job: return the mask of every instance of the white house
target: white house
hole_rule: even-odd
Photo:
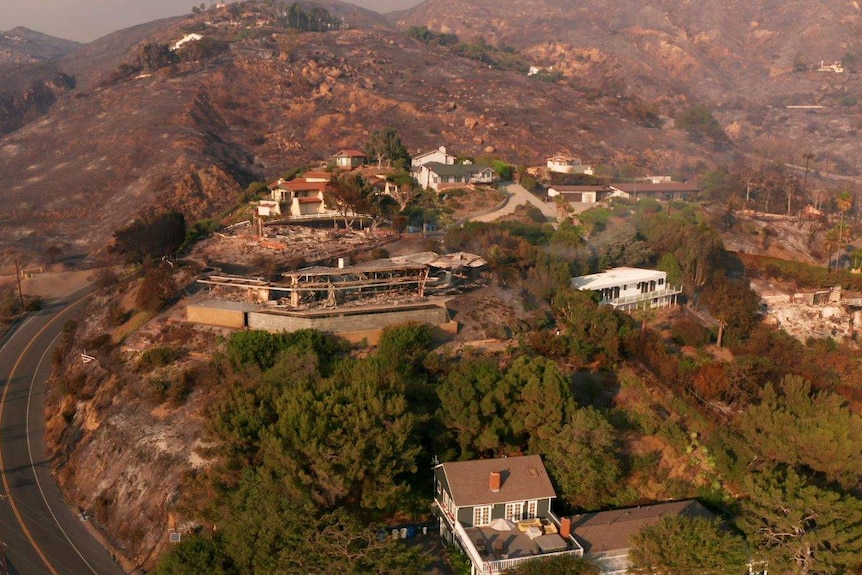
[[[420,166],[416,178],[419,184],[423,187],[432,189],[436,191],[471,184],[490,184],[497,180],[498,174],[492,167],[469,163],[459,164],[445,164],[437,162],[428,162]]]
[[[196,41],[203,39],[202,35],[195,33],[191,33],[186,35],[172,46],[171,50],[175,51],[181,48],[185,44],[189,42]]]
[[[680,294],[682,290],[676,287],[670,286],[667,281],[667,273],[663,271],[626,267],[618,267],[599,273],[572,278],[572,287],[580,290],[597,291],[600,295],[600,305],[610,305],[615,308],[627,311],[642,308],[666,307],[676,304],[676,296]]]
[[[560,173],[577,173],[590,175],[594,174],[592,166],[584,165],[580,159],[574,157],[562,155],[556,155],[547,159],[547,167],[549,171]]]
[[[431,162],[435,162],[447,165],[454,165],[456,161],[456,157],[447,153],[445,146],[441,146],[436,150],[427,152],[414,156],[411,161],[411,166],[413,171],[417,171],[420,166]]]

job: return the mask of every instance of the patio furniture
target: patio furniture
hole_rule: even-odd
[[[545,534],[535,539],[534,541],[542,553],[546,553],[566,550],[568,546],[565,540],[558,534]]]

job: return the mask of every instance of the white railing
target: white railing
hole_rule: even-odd
[[[668,287],[665,289],[616,298],[606,299],[602,300],[600,304],[616,306],[631,303],[635,303],[652,299],[677,295],[682,293],[682,288]]]
[[[480,575],[492,575],[503,572],[524,561],[540,559],[565,555],[572,555],[583,556],[583,549],[574,537],[570,535],[567,542],[575,548],[553,552],[541,553],[536,555],[506,559],[488,561],[483,559],[476,548],[474,542],[459,521],[452,521],[454,531],[471,561]],[[559,530],[561,520],[551,512],[549,517]]]
[[[459,521],[455,521],[453,526],[457,537],[461,542],[462,546],[466,552],[474,566],[476,566],[478,570],[479,568],[481,573],[490,573],[490,571],[485,570],[484,566],[486,563],[476,549],[473,542]]]

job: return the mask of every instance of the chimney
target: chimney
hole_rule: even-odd
[[[500,472],[491,472],[489,479],[489,486],[491,491],[495,493],[499,492],[501,488],[501,476]]]
[[[571,537],[571,519],[567,517],[561,518],[560,527],[560,536],[565,539]]]

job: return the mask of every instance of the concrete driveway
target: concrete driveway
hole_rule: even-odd
[[[516,208],[521,205],[530,204],[538,208],[549,221],[557,222],[557,211],[555,203],[542,201],[519,184],[512,182],[500,183],[500,189],[504,191],[508,196],[508,202],[501,208],[492,212],[469,218],[468,221],[487,222],[491,222],[510,214],[514,213]]]

